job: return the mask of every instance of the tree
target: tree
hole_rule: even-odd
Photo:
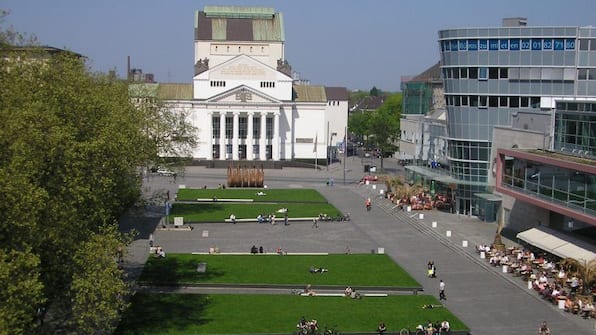
[[[369,95],[372,96],[380,96],[381,94],[380,90],[375,87],[377,86],[372,86],[374,87],[370,90]]]
[[[161,144],[164,148],[169,142],[192,143],[191,138],[181,134],[180,129],[190,132],[184,119],[178,116],[150,115],[132,104],[127,83],[102,74],[90,72],[83,57],[68,51],[49,54],[36,45],[14,48],[18,34],[0,32],[0,163],[0,212],[0,300],[0,334],[40,334],[57,332],[95,334],[109,331],[123,307],[128,289],[114,257],[115,250],[122,250],[130,239],[117,233],[116,221],[129,206],[137,201],[141,193],[138,168],[151,157],[146,124],[158,123],[162,134],[168,134]]]
[[[188,120],[189,115],[183,110],[177,110],[174,105],[163,100],[164,98],[160,92],[158,84],[132,84],[129,88],[131,96],[136,99],[135,107],[143,114],[146,121],[145,125],[146,142],[144,150],[149,160],[146,165],[152,163],[156,165],[164,164],[166,161],[177,162],[189,158],[192,154],[191,150],[196,146],[197,140],[197,128],[193,126]]]
[[[351,133],[358,137],[367,138],[370,133],[370,123],[371,113],[361,112],[356,112],[351,114],[350,115],[348,121],[348,128]]]
[[[385,153],[394,152],[397,150],[396,142],[399,138],[399,120],[401,113],[401,105],[402,97],[401,92],[390,96],[386,99],[384,104],[377,110],[373,112],[369,126],[369,131],[372,136],[372,142],[376,148],[380,150],[381,155],[381,169],[383,169],[383,158]]]

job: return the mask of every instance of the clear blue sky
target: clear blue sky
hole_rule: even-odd
[[[36,35],[41,44],[69,49],[87,56],[93,69],[105,72],[115,68],[121,77],[126,73],[126,56],[131,56],[132,66],[154,74],[158,82],[191,82],[193,73],[193,26],[194,12],[206,5],[235,5],[272,7],[284,15],[286,41],[286,57],[293,69],[313,84],[368,90],[374,86],[387,91],[399,91],[401,76],[417,74],[439,61],[437,31],[445,28],[500,26],[503,17],[527,17],[530,26],[581,26],[596,25],[596,0],[501,0],[495,1],[473,0],[412,0],[408,1],[380,0],[317,0],[253,1],[125,0],[0,0],[0,8],[11,12],[0,25],[0,29],[11,27],[20,32]]]

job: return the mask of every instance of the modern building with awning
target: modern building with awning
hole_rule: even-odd
[[[523,231],[517,234],[517,238],[526,242],[529,244],[556,256],[563,258],[571,258],[580,261],[585,261],[586,263],[596,258],[596,247],[591,244],[549,228],[543,226],[540,226]]]

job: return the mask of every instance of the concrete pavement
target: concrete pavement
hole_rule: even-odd
[[[222,252],[248,252],[252,245],[262,246],[270,252],[279,247],[291,252],[319,252],[344,253],[348,247],[352,253],[367,253],[381,248],[412,275],[424,288],[426,294],[438,295],[438,280],[442,279],[446,282],[447,307],[472,329],[472,334],[534,334],[542,320],[548,320],[553,334],[596,334],[594,322],[561,311],[551,304],[542,300],[519,279],[490,266],[474,252],[475,244],[491,244],[496,228],[495,224],[486,224],[477,219],[435,211],[423,211],[424,218],[420,219],[414,212],[408,213],[392,208],[391,204],[380,197],[379,190],[385,186],[358,185],[357,181],[364,175],[362,164],[370,162],[351,157],[344,164],[336,163],[326,170],[288,168],[281,170],[265,170],[265,183],[272,188],[316,188],[342,212],[350,212],[352,220],[347,222],[321,222],[318,229],[307,223],[293,223],[289,226],[252,223],[232,224],[196,224],[193,231],[165,231],[155,230],[162,220],[163,208],[159,206],[147,206],[148,211],[129,216],[123,220],[123,228],[135,227],[140,233],[130,249],[126,259],[130,274],[134,278],[139,272],[148,254],[148,237],[153,232],[155,244],[163,246],[167,252],[205,252],[216,245]],[[189,187],[215,187],[226,180],[226,170],[189,167],[175,181],[170,177],[150,177],[145,186],[145,196],[165,194],[168,190],[173,195],[180,184]],[[432,259],[438,267],[438,278],[433,279],[426,277],[426,263]],[[385,166],[393,172],[400,173],[400,168],[395,160],[385,159]],[[373,210],[367,213],[364,208],[365,197],[373,198]],[[334,178],[335,186],[326,186],[330,176]],[[506,245],[512,245],[514,241],[505,240]],[[469,247],[463,247],[463,241],[467,241]]]

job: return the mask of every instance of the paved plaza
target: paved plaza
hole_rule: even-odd
[[[377,252],[381,248],[414,277],[424,288],[424,293],[438,296],[440,278],[446,283],[447,307],[470,327],[472,334],[500,335],[505,334],[535,334],[540,323],[547,320],[553,334],[596,334],[595,322],[561,311],[557,307],[543,300],[520,279],[488,265],[474,250],[475,244],[491,244],[497,225],[484,223],[477,219],[433,210],[422,212],[423,218],[416,212],[405,212],[393,207],[379,194],[384,185],[361,185],[357,183],[364,174],[363,165],[372,163],[350,156],[345,164],[337,163],[322,169],[285,168],[281,170],[265,170],[265,183],[272,188],[315,188],[341,211],[351,213],[351,222],[320,222],[318,228],[313,228],[311,223],[292,222],[289,226],[252,223],[227,224],[219,223],[193,225],[193,230],[168,231],[156,229],[163,223],[164,206],[149,206],[143,211],[134,211],[123,220],[123,228],[135,227],[140,233],[130,248],[126,261],[132,277],[137,276],[148,255],[149,234],[153,234],[156,245],[160,245],[169,253],[206,252],[215,246],[222,252],[249,252],[251,245],[262,246],[266,252],[273,252],[278,246],[289,252],[317,252],[344,253],[348,249],[353,253]],[[213,188],[226,182],[226,170],[200,167],[188,167],[178,178],[152,176],[148,178],[144,190],[146,196],[169,193],[173,196],[180,184],[190,188],[208,187]],[[437,267],[438,277],[434,279],[426,277],[426,267],[429,260],[433,260]],[[400,173],[404,170],[392,159],[385,159],[384,166],[392,173]],[[365,211],[364,200],[371,196],[374,208],[369,212]],[[334,180],[334,187],[326,184],[331,176]],[[506,245],[515,245],[515,241],[505,240]]]

